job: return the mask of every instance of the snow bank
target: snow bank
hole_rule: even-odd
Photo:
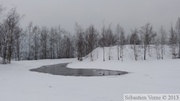
[[[90,60],[97,61],[103,61],[103,48],[98,47],[97,49],[96,47],[96,49],[92,51],[93,58],[91,58],[91,53],[86,56],[82,59],[85,59],[82,61],[92,61]],[[108,61],[109,59],[109,54],[110,56],[110,60],[118,60],[117,53],[118,55],[117,50],[117,46],[113,46],[111,47],[105,47],[105,60]],[[123,61],[135,61],[134,54],[134,52],[131,45],[125,45],[124,48],[123,55],[124,53],[123,57]],[[154,45],[150,45],[148,49],[147,48],[147,52],[146,56],[147,60],[157,60],[157,58],[156,49]],[[164,54],[163,54],[164,59],[172,59],[171,50],[169,46],[165,46],[164,50]],[[143,46],[138,46],[138,60],[143,60],[144,55],[144,51],[142,47]]]

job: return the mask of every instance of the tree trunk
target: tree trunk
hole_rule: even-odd
[[[147,49],[146,48],[148,47],[144,46],[144,60],[146,60],[146,51]]]
[[[123,47],[121,51],[122,51],[122,58],[121,58],[123,62]]]
[[[118,60],[120,59],[119,56],[119,46],[117,46],[117,48]]]
[[[110,57],[111,53],[111,46],[109,46],[109,60],[111,60],[111,55]]]
[[[178,58],[180,58],[180,41],[179,44],[179,54]],[[180,40],[180,39],[179,38],[179,40]]]
[[[103,46],[103,61],[105,61],[105,50]]]
[[[98,57],[98,48],[97,50],[97,59]]]
[[[93,61],[93,56],[91,51],[91,61]]]

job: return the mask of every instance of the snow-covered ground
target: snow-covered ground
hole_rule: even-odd
[[[49,60],[27,61],[14,61],[10,64],[4,65],[0,64],[0,101],[123,101],[123,94],[134,93],[146,93],[144,94],[151,93],[180,93],[180,59],[172,60],[173,59],[158,60],[150,59],[146,61],[140,60],[142,61],[131,61],[131,59],[125,61],[120,61],[116,60],[112,52],[112,56],[114,60],[103,62],[101,56],[101,49],[99,49],[98,58],[93,61],[94,62],[89,61],[89,57],[86,57],[85,61],[79,62],[75,59],[65,59]],[[112,70],[123,70],[131,73],[126,75],[116,76],[91,77],[84,77],[64,76],[47,74],[29,71],[29,69],[40,67],[40,66],[61,63],[71,62],[67,67],[74,68],[99,68],[104,69],[104,68]]]

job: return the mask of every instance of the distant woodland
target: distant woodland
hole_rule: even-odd
[[[89,25],[89,27],[84,29],[82,26],[77,23],[75,25],[75,34],[70,33],[66,30],[60,26],[54,27],[38,26],[33,24],[33,22],[30,22],[29,25],[23,28],[19,27],[23,16],[19,14],[16,10],[16,8],[12,8],[7,14],[4,14],[3,6],[0,6],[0,57],[2,57],[4,64],[11,63],[12,59],[17,61],[24,60],[52,59],[69,58],[74,58],[76,57],[79,61],[83,61],[83,57],[88,54],[92,57],[94,56],[90,53],[96,48],[99,47],[103,48],[103,53],[105,52],[104,48],[107,47],[117,46],[118,57],[117,55],[118,60],[122,60],[124,55],[123,56],[124,46],[127,45],[131,45],[134,55],[135,60],[137,60],[138,54],[138,48],[142,48],[143,52],[144,60],[146,60],[147,51],[150,44],[156,46],[156,52],[158,56],[157,59],[163,59],[164,49],[165,45],[168,45],[171,49],[173,59],[180,58],[180,18],[178,18],[176,24],[171,26],[169,29],[165,29],[162,25],[159,30],[154,30],[153,25],[147,23],[140,28],[136,28],[132,29],[130,34],[126,34],[122,26],[119,24],[114,28],[110,25],[107,26],[103,25],[101,30],[97,30],[93,25]],[[104,57],[102,61],[106,61]],[[111,30],[115,28],[117,30]],[[143,47],[137,47],[141,45]]]

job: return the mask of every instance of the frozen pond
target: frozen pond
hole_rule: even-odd
[[[129,72],[121,71],[112,70],[100,69],[75,69],[69,68],[67,67],[68,63],[60,63],[62,64],[58,64],[52,65],[44,66],[37,68],[29,70],[32,71],[44,73],[47,73],[55,75],[71,76],[102,76],[117,75],[121,75],[126,74]]]

